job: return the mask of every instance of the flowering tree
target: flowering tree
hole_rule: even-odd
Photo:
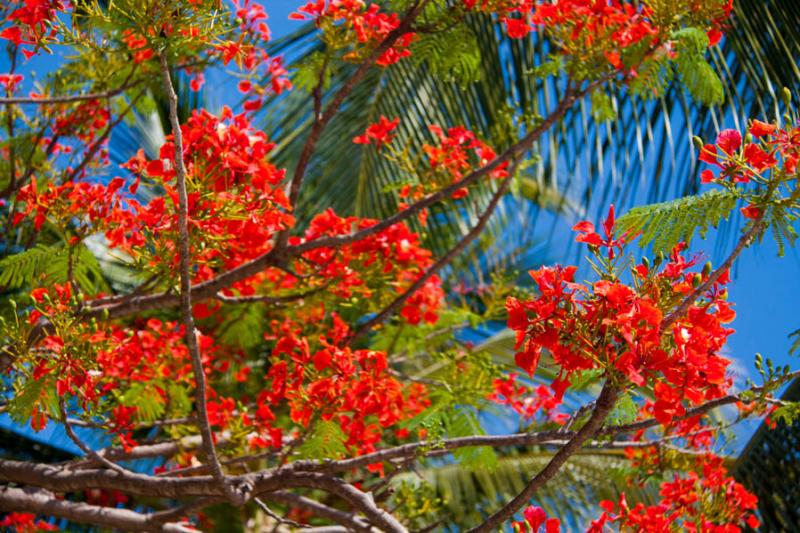
[[[722,427],[710,414],[717,406],[737,405],[740,416],[795,416],[795,406],[772,399],[773,391],[797,374],[756,361],[764,381],[736,393],[722,353],[735,315],[725,289],[733,261],[770,229],[781,243],[794,241],[800,130],[792,112],[771,122],[753,120],[745,134],[725,129],[713,144],[698,143],[710,191],[672,203],[639,207],[617,220],[613,206],[599,228],[587,220],[574,226],[577,241],[586,245],[594,276],[581,282],[573,265],[532,270],[535,292],[502,285],[492,288],[499,302],[481,314],[447,301],[439,274],[481,234],[539,138],[585,97],[597,118],[607,119],[612,89],[633,98],[653,98],[676,77],[696,99],[709,103],[721,98],[718,81],[703,53],[723,36],[730,0],[650,2],[486,0],[311,1],[291,16],[314,23],[324,47],[302,73],[316,119],[292,170],[270,163],[279,139],[270,139],[251,124],[252,115],[293,84],[280,58],[268,56],[266,14],[258,3],[191,0],[109,2],[26,0],[6,3],[1,33],[11,51],[11,71],[0,78],[3,87],[2,248],[4,411],[36,430],[59,423],[85,456],[60,465],[0,459],[0,508],[9,512],[2,525],[24,531],[53,527],[35,515],[130,530],[188,531],[215,525],[204,509],[222,504],[269,517],[279,527],[330,526],[359,531],[433,529],[449,519],[423,485],[393,484],[396,475],[432,458],[450,456],[466,465],[489,467],[497,450],[538,444],[554,452],[517,495],[471,527],[476,533],[504,528],[557,531],[561,523],[536,506],[537,492],[583,448],[625,448],[631,483],[659,480],[659,504],[604,501],[589,529],[734,531],[755,523],[756,499],[729,476],[715,449]],[[552,60],[533,73],[563,86],[563,96],[543,118],[526,109],[513,110],[504,149],[464,128],[431,124],[420,150],[394,139],[399,118],[381,117],[352,141],[376,152],[407,175],[397,213],[380,221],[326,211],[298,220],[300,192],[322,132],[340,118],[350,93],[372,69],[388,69],[473,16],[494,17],[511,40],[542,31],[554,48]],[[109,161],[108,137],[128,117],[153,108],[156,96],[164,95],[172,131],[155,158],[141,152],[120,166]],[[242,112],[197,110],[181,122],[174,77],[185,76],[196,91],[210,73],[238,80]],[[458,342],[458,328],[494,318],[499,311],[517,336],[514,369],[496,362]],[[699,267],[686,248],[693,235],[721,222],[739,205],[746,221],[739,241],[722,264]],[[477,223],[441,257],[425,248],[428,209],[442,203],[479,209]],[[23,97],[17,64],[57,47],[69,50],[68,59],[35,91]],[[475,413],[492,403],[525,419],[526,431],[508,435],[484,435]],[[100,241],[127,268],[131,282],[109,284],[90,247]],[[332,95],[325,95],[329,73],[345,62],[358,65],[351,78]],[[572,411],[563,398],[589,382],[599,384],[599,396]],[[95,428],[113,441],[107,448],[93,449],[78,436],[77,426]],[[537,386],[530,381],[541,364],[552,368],[557,378]],[[157,471],[135,472],[136,459],[162,458]],[[635,261],[630,246],[652,246],[654,258]],[[485,203],[470,194],[480,186],[493,191]],[[423,378],[415,370],[432,360],[438,369]]]

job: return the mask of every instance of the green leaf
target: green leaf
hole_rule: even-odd
[[[608,94],[598,89],[591,94],[591,111],[594,121],[601,122],[614,120],[617,116],[616,110],[614,108],[612,99]]]
[[[148,423],[156,421],[164,414],[165,410],[164,400],[159,392],[153,383],[133,383],[119,399],[121,405],[137,408],[135,415],[139,421]]]
[[[8,413],[12,420],[18,424],[23,425],[31,418],[34,407],[41,399],[42,394],[47,383],[47,379],[38,379],[40,380],[28,379],[21,387],[10,401],[9,404]]]
[[[475,35],[466,27],[462,25],[455,25],[449,30],[424,34],[412,45],[412,56],[418,66],[426,64],[433,76],[447,82],[455,82],[462,86],[480,80],[482,72],[480,68],[481,54]]]
[[[8,288],[18,288],[31,283],[47,266],[63,249],[62,247],[45,246],[40,244],[21,253],[8,256],[0,261],[0,286],[4,286]]]
[[[735,206],[738,197],[733,192],[714,190],[701,195],[689,196],[672,201],[636,207],[617,220],[619,234],[627,232],[632,236],[641,232],[641,246],[651,243],[654,252],[669,252],[679,241],[689,243],[697,231],[704,238],[710,226],[715,228],[722,219],[727,220],[731,211]]]
[[[348,452],[344,444],[347,440],[347,436],[336,422],[332,421],[320,421],[315,426],[311,434],[298,449],[302,457],[313,459],[336,459],[342,457]]]
[[[706,33],[698,28],[685,28],[674,33],[676,48],[676,56],[674,60],[675,71],[693,98],[705,105],[721,104],[724,99],[724,92],[721,80],[713,68],[706,60],[704,55],[709,43]]]
[[[496,468],[498,459],[494,449],[488,446],[458,448],[454,450],[453,455],[462,467],[470,471],[486,470],[491,471]],[[464,437],[478,435],[486,435],[474,411],[467,409],[458,409],[448,420],[448,434],[450,438],[457,437]]]
[[[618,425],[627,424],[636,420],[639,411],[639,407],[629,394],[624,394],[617,402],[612,412],[609,417],[609,424]]]

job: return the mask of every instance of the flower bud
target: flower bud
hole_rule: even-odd
[[[712,270],[712,265],[711,261],[707,261],[709,262],[706,262],[703,268],[702,273],[703,277],[705,277],[709,276]]]

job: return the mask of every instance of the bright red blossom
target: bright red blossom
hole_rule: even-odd
[[[393,138],[393,132],[399,124],[399,118],[395,118],[391,120],[382,115],[377,123],[372,124],[368,126],[364,134],[354,137],[353,142],[357,144],[374,144],[379,148],[384,144],[390,143]]]

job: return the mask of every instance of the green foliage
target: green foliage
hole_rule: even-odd
[[[620,234],[627,232],[632,236],[641,232],[641,246],[651,243],[654,252],[662,251],[667,252],[676,244],[682,241],[688,244],[697,230],[701,237],[705,237],[709,227],[716,227],[720,220],[727,219],[731,211],[736,205],[737,197],[734,192],[714,190],[700,195],[686,197],[671,201],[634,208],[616,221]]]
[[[442,520],[445,509],[443,500],[437,495],[434,487],[425,480],[404,480],[394,488],[391,501],[398,517],[412,529],[422,529],[431,523]]]
[[[783,256],[785,252],[785,248],[787,244],[793,246],[797,238],[797,233],[793,225],[797,218],[786,206],[773,204],[766,212],[764,219],[769,226],[774,240],[777,245],[779,256]]]
[[[468,28],[461,25],[456,25],[447,30],[425,34],[412,44],[412,56],[418,66],[426,64],[432,75],[446,82],[455,82],[463,87],[472,82],[479,81],[483,73],[480,67],[481,61],[481,52],[475,36]]]
[[[612,425],[618,425],[627,424],[635,421],[639,411],[639,407],[633,399],[630,394],[626,394],[620,397],[609,417],[607,424]]]
[[[610,121],[616,118],[617,114],[616,110],[614,108],[612,99],[607,93],[601,90],[597,90],[591,93],[591,109],[592,117],[598,122]]]
[[[493,448],[488,446],[478,446],[476,447],[465,447],[454,450],[453,455],[462,467],[469,471],[486,470],[491,471],[497,467],[497,456]],[[449,438],[458,437],[464,437],[478,435],[486,435],[474,411],[470,409],[458,409],[447,420],[447,430]]]
[[[295,71],[292,79],[295,87],[303,91],[310,92],[317,86],[320,80],[320,72],[324,69],[322,84],[323,89],[329,88],[332,73],[330,69],[330,63],[327,56],[323,52],[315,51],[298,62],[295,66]]]
[[[226,345],[240,348],[244,350],[252,350],[263,343],[263,333],[266,327],[267,317],[265,305],[260,303],[226,306],[221,313],[225,319],[219,330],[219,341]]]
[[[780,421],[788,425],[794,424],[800,417],[800,402],[786,402],[776,409],[769,417],[776,422]]]
[[[347,450],[344,444],[347,440],[347,436],[336,421],[320,421],[315,424],[311,433],[298,449],[301,457],[313,459],[337,459],[346,455]]]
[[[87,292],[91,293],[108,289],[103,277],[100,265],[95,257],[88,248],[81,244],[71,249],[62,245],[47,246],[42,244],[37,245],[23,252],[6,257],[0,261],[0,285],[10,289],[14,289],[26,286],[33,286],[43,278],[49,283],[65,283],[70,269],[69,265],[71,260],[74,280],[80,288]]]
[[[673,61],[676,73],[692,97],[703,104],[708,106],[722,103],[725,97],[721,80],[715,71],[705,58],[705,53],[709,43],[708,37],[705,32],[698,28],[684,28],[673,33],[676,44],[676,56]]]
[[[18,288],[27,284],[31,284],[46,267],[49,261],[52,260],[54,253],[53,247],[40,244],[21,253],[8,256],[0,261],[0,286],[4,286],[8,288]]]
[[[164,401],[154,382],[138,382],[132,384],[119,399],[119,404],[130,407],[136,407],[135,415],[137,419],[142,422],[149,423],[156,421],[165,414],[165,406]]]
[[[794,338],[790,347],[789,352],[794,355],[800,354],[800,329],[797,329],[789,335],[789,339]]]
[[[29,379],[19,386],[8,405],[8,413],[12,420],[18,424],[25,424],[31,418],[34,407],[40,400],[47,384],[47,380],[43,379],[37,380]]]

